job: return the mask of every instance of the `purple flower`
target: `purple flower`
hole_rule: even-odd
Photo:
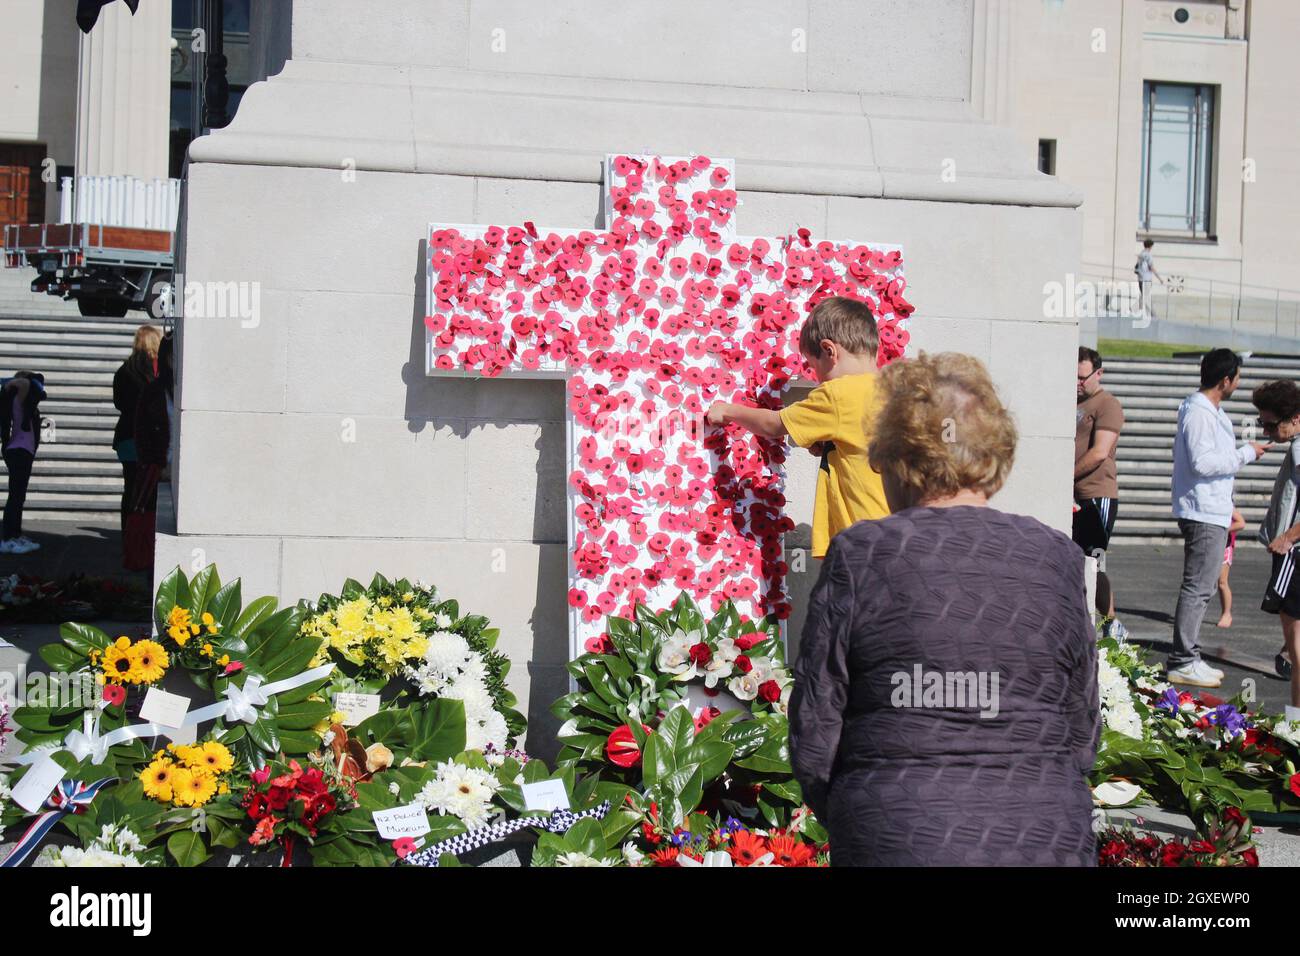
[[[1232,704],[1224,704],[1214,709],[1207,717],[1210,723],[1220,726],[1228,736],[1233,737],[1238,736],[1244,733],[1246,722],[1242,714]]]
[[[1157,709],[1168,709],[1171,713],[1176,714],[1180,711],[1179,694],[1177,690],[1171,687],[1159,697],[1156,703]]]

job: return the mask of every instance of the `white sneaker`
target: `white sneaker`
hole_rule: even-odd
[[[1204,662],[1198,659],[1189,664],[1166,671],[1168,682],[1211,688],[1218,687],[1222,681],[1222,673],[1209,668]]]
[[[22,546],[25,552],[28,552],[40,549],[42,545],[23,535],[14,540]]]
[[[1225,672],[1207,664],[1202,661],[1202,663],[1208,672],[1213,674],[1221,681],[1225,676]]]

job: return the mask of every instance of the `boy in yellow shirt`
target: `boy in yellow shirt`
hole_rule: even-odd
[[[734,422],[762,437],[774,439],[790,436],[796,444],[822,456],[817,483],[812,539],[813,557],[823,558],[833,536],[859,520],[883,518],[889,514],[880,475],[870,468],[866,452],[876,408],[875,373],[877,368],[878,336],[874,317],[865,302],[835,296],[818,303],[800,331],[800,350],[816,374],[819,385],[803,400],[778,411],[715,401],[707,413],[708,424],[719,426]]]

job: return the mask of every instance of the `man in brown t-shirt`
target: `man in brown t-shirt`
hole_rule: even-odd
[[[1114,595],[1105,571],[1104,553],[1108,546],[1118,508],[1116,453],[1119,435],[1124,423],[1124,415],[1119,401],[1101,387],[1102,361],[1099,353],[1087,347],[1079,347],[1078,354],[1076,430],[1075,444],[1073,540],[1089,555],[1099,560],[1096,595],[1096,607],[1103,620],[1103,634],[1121,639],[1127,635],[1127,631],[1115,616]]]

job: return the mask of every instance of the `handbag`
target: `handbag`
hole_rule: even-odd
[[[158,465],[141,466],[142,473],[135,500],[126,519],[123,542],[123,565],[126,570],[133,571],[150,570],[154,562],[154,542],[156,519],[156,507],[150,510],[146,505],[158,485],[161,469]]]

